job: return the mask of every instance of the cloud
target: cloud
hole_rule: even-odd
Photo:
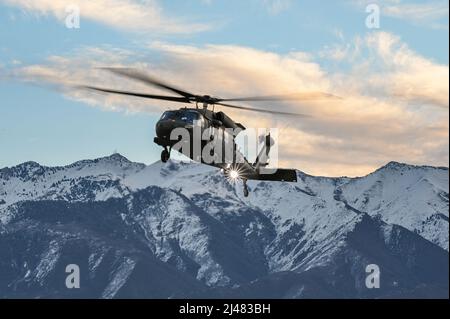
[[[365,74],[354,84],[358,86],[357,90],[365,90],[380,96],[389,96],[393,98],[402,99],[410,105],[429,105],[448,109],[449,105],[448,99],[449,75],[448,65],[441,65],[423,57],[411,50],[399,37],[386,32],[369,33],[365,38],[356,37],[353,42],[340,44],[324,48],[320,53],[321,57],[347,63],[352,66],[352,71],[347,74],[342,74],[341,77],[347,77],[347,81],[358,77],[357,73]]]
[[[396,4],[388,5],[384,7],[383,11],[386,15],[402,19],[409,19],[417,22],[434,20],[442,18],[448,16],[449,12],[449,6],[448,1],[441,1],[422,3],[401,3],[396,1],[395,0]]]
[[[261,0],[262,4],[270,14],[275,15],[279,14],[280,13],[289,9],[292,3],[291,0]]]
[[[206,30],[210,26],[203,24],[195,23],[191,23],[167,16],[163,11],[161,7],[156,0],[137,1],[135,0],[75,0],[71,1],[61,0],[0,0],[2,2],[8,5],[18,7],[28,12],[35,13],[39,15],[53,15],[59,20],[64,22],[70,11],[73,6],[79,6],[81,20],[86,19],[101,23],[117,29],[136,32],[175,33],[179,34],[192,33]]]
[[[70,89],[71,84],[86,84],[151,93],[155,91],[138,82],[123,79],[94,67],[105,66],[126,66],[138,68],[195,93],[226,97],[319,91],[332,93],[343,98],[312,101],[276,103],[258,103],[258,107],[311,114],[312,119],[301,119],[265,116],[244,111],[226,110],[235,120],[243,123],[248,127],[279,127],[280,164],[287,167],[296,167],[309,173],[323,175],[362,175],[391,160],[395,160],[417,164],[448,165],[448,90],[449,72],[448,65],[441,65],[427,59],[414,52],[396,36],[389,33],[379,32],[355,39],[351,45],[333,46],[324,49],[319,56],[303,52],[293,52],[282,54],[245,47],[229,45],[184,46],[157,42],[151,43],[146,53],[138,55],[134,52],[108,48],[83,49],[64,57],[53,56],[44,64],[16,67],[13,72],[17,78],[36,83],[49,83],[60,86],[68,97],[111,110],[118,110],[159,112],[169,107],[173,108],[179,106],[161,102],[113,95],[105,95]],[[324,69],[318,61],[333,59],[335,50],[343,51],[338,62],[342,67],[332,71]]]
[[[429,1],[420,3],[414,2],[407,2],[400,0],[380,0],[376,1],[370,0],[356,0],[352,2],[356,4],[360,7],[375,3],[380,5],[382,14],[390,17],[405,20],[417,25],[422,25],[437,29],[448,29],[449,4],[447,0]]]

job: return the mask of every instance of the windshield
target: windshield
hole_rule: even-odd
[[[195,119],[196,120],[199,120],[200,118],[198,113],[194,111],[186,110],[181,110],[177,111],[167,111],[162,115],[161,120],[180,120],[187,123],[193,123]]]

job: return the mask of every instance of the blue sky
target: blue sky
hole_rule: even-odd
[[[118,4],[128,6],[138,3],[142,8],[155,7],[161,21],[147,26],[144,19],[140,24],[132,17],[115,20],[114,16],[84,9],[81,0],[80,29],[69,29],[64,26],[64,14],[58,6],[51,7],[44,1],[36,1],[35,7],[26,7],[26,1],[0,0],[0,159],[0,167],[15,165],[23,161],[33,160],[46,165],[64,165],[80,159],[100,157],[118,151],[132,160],[147,163],[153,162],[159,158],[160,149],[153,144],[154,126],[159,116],[160,109],[145,111],[117,100],[117,109],[111,112],[111,103],[100,99],[94,102],[53,89],[53,79],[29,71],[29,66],[43,66],[59,72],[62,65],[53,63],[49,57],[61,57],[78,61],[92,57],[82,52],[95,48],[110,52],[121,49],[127,52],[127,61],[160,63],[168,69],[167,64],[180,64],[182,73],[187,67],[182,57],[175,56],[185,47],[199,66],[216,67],[209,56],[220,54],[220,46],[251,49],[259,58],[265,51],[287,61],[281,65],[289,65],[292,56],[309,55],[306,62],[302,56],[302,63],[314,64],[321,81],[328,81],[324,74],[353,83],[359,83],[354,60],[349,56],[361,42],[367,43],[364,54],[355,58],[362,67],[365,60],[375,60],[370,70],[374,71],[382,61],[382,71],[396,79],[422,74],[421,70],[410,70],[390,62],[377,44],[377,54],[371,55],[373,41],[396,41],[396,52],[390,52],[393,61],[402,56],[435,67],[445,75],[448,84],[448,3],[440,1],[379,1],[381,12],[379,29],[367,29],[365,22],[367,15],[365,1],[319,1],[257,0],[240,1],[202,0],[151,1],[146,4],[130,0],[113,0],[110,5]],[[431,146],[436,136],[430,134],[428,149],[417,155],[405,137],[409,132],[394,132],[393,136],[404,149],[404,153],[395,158],[394,151],[386,153],[354,142],[336,149],[338,161],[331,166],[322,150],[312,150],[310,154],[294,154],[293,150],[286,151],[286,163],[316,174],[349,175],[362,174],[390,159],[431,165],[448,165],[447,139],[448,123],[448,98],[440,97],[437,107],[432,105],[424,110],[436,94],[449,94],[440,87],[434,88],[428,83],[443,82],[431,74],[423,78],[433,80],[423,84],[430,96],[420,96],[421,105],[414,95],[415,110],[404,109],[412,119],[423,115],[435,122],[416,121],[419,129],[440,129],[441,144]],[[335,134],[307,131],[302,127],[293,133],[319,145],[326,145]],[[362,160],[347,163],[341,154],[349,148],[357,151]],[[177,30],[166,30],[166,19],[174,19]],[[357,87],[358,96],[371,92],[373,87]],[[417,88],[407,80],[405,89],[410,99],[412,90]],[[384,109],[385,102],[379,87],[372,98],[380,99]],[[189,86],[189,81],[170,78],[171,82]],[[338,90],[345,94],[345,88],[324,84],[325,88]],[[193,73],[193,83],[198,78],[204,80],[206,75]],[[404,106],[404,99],[399,102],[394,101],[396,110]],[[78,2],[55,1],[62,6]],[[371,34],[385,34],[371,41]],[[387,139],[385,134],[378,136],[373,140]],[[117,60],[108,55],[104,62]],[[221,87],[219,93],[227,94],[226,88]],[[227,67],[232,63],[219,58]],[[346,57],[335,58],[338,51]],[[270,75],[261,88],[270,83]],[[352,139],[341,135],[341,141]],[[94,57],[101,62],[101,53]],[[199,24],[205,30],[195,30]],[[109,1],[100,0],[100,6]]]

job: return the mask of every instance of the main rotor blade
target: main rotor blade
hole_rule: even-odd
[[[135,69],[127,68],[110,68],[108,67],[103,69],[107,70],[115,74],[137,80],[142,82],[162,89],[167,90],[187,98],[195,97],[196,95],[186,91],[184,91],[173,86],[167,84],[159,80],[154,79],[154,78]]]
[[[250,111],[265,113],[275,114],[280,115],[284,115],[300,117],[306,118],[310,118],[311,116],[309,115],[297,113],[286,112],[278,111],[274,111],[262,109],[246,107],[222,103],[216,103],[214,104],[232,108],[245,110]]]
[[[96,87],[88,86],[81,86],[80,88],[88,89],[98,91],[109,93],[119,94],[124,95],[140,97],[152,99],[164,100],[168,101],[186,103],[190,103],[189,99],[182,97],[177,97],[158,95],[149,94],[133,92],[117,90],[108,89]]]
[[[302,93],[289,95],[283,95],[261,96],[245,97],[237,98],[223,99],[219,98],[218,101],[276,101],[302,101],[309,100],[332,99],[340,99],[340,97],[328,93],[320,92],[310,92],[306,93]]]

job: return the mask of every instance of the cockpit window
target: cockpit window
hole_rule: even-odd
[[[189,123],[193,123],[194,121],[199,119],[198,113],[190,111],[185,111],[181,113],[180,119],[185,122]]]
[[[180,120],[187,123],[193,123],[195,120],[199,120],[200,118],[199,114],[197,112],[188,110],[181,110],[177,111],[167,111],[162,115],[161,120],[170,120],[168,119],[176,120]]]
[[[165,111],[161,117],[161,120],[174,119],[175,119],[175,113],[177,112],[171,111],[166,111],[166,113]]]

